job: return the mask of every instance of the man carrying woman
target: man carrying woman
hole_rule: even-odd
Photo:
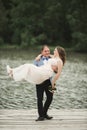
[[[54,49],[54,55],[50,55],[50,51],[48,46],[45,45],[42,49],[41,54],[37,56],[34,63],[36,65],[30,64],[25,64],[15,68],[9,68],[11,67],[7,66],[7,71],[10,77],[11,77],[16,81],[20,81],[24,80],[31,83],[36,84],[37,96],[38,112],[39,116],[37,120],[35,121],[41,121],[45,119],[49,119],[48,120],[52,119],[52,117],[48,116],[47,111],[48,113],[48,110],[53,98],[53,92],[55,89],[55,84],[61,73],[63,67],[65,63],[65,52],[64,48],[63,48],[59,46]],[[43,104],[43,96],[45,91],[47,98],[47,99],[44,105]],[[49,86],[51,86],[51,93],[49,90]],[[55,75],[52,74],[55,73]]]

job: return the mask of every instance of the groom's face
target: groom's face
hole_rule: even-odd
[[[48,47],[44,47],[43,52],[42,50],[42,55],[46,57],[49,57],[50,53],[50,49]]]

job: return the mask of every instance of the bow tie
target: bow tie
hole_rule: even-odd
[[[48,60],[48,58],[47,57],[43,57],[42,60]]]

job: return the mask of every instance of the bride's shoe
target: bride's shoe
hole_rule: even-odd
[[[7,72],[9,76],[9,77],[13,77],[13,70],[9,67],[11,66],[7,65]]]

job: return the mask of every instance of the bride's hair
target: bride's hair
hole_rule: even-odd
[[[63,62],[63,66],[64,65],[66,60],[66,56],[65,49],[63,48],[64,47],[58,46],[56,47],[59,54],[59,56]]]

